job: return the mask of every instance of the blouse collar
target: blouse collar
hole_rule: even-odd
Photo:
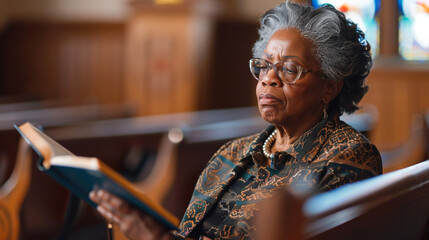
[[[273,157],[274,165],[278,165],[284,161],[285,156],[289,158],[292,157],[296,159],[300,159],[305,162],[311,162],[317,155],[326,140],[339,123],[339,114],[330,118],[320,121],[308,130],[297,139],[294,144],[283,152],[276,152]],[[263,153],[263,144],[270,134],[276,129],[271,125],[264,130],[258,136],[251,144],[248,151],[240,161],[251,158],[256,165],[259,166],[266,165],[268,161],[267,160]],[[274,168],[280,167],[278,166]]]

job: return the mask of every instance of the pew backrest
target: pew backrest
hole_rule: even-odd
[[[0,130],[12,129],[14,124],[22,124],[26,122],[35,122],[41,124],[45,127],[64,126],[71,124],[88,121],[101,120],[121,117],[129,117],[133,115],[133,107],[127,104],[92,104],[90,105],[67,106],[48,108],[32,109],[4,112],[0,113]]]
[[[313,196],[306,201],[303,208],[304,214],[308,220],[305,233],[308,239],[406,239],[410,240],[417,239],[427,239],[428,235],[429,204],[429,160],[418,164],[386,174],[344,186],[332,191]]]
[[[28,191],[31,179],[31,160],[32,156],[30,148],[23,138],[19,142],[17,158],[15,167],[11,175],[4,184],[0,185],[0,235],[0,239],[10,239],[12,240],[19,239],[20,228],[21,224],[20,219],[20,214],[21,206]]]

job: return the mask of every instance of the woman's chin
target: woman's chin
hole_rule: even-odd
[[[260,112],[261,116],[264,120],[265,121],[273,125],[281,125],[282,122],[284,122],[285,115],[280,112],[275,108],[271,107],[262,107],[261,109],[260,107]]]
[[[273,111],[261,111],[261,115],[264,120],[270,123],[274,123],[278,122],[278,118],[276,113]]]

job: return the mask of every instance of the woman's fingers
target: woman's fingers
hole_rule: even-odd
[[[102,202],[105,203],[105,206],[109,206],[113,212],[114,213],[116,213],[116,211],[121,212],[126,212],[130,210],[129,206],[125,201],[114,195],[102,190],[98,190],[100,191],[97,191],[97,195]]]
[[[97,207],[97,211],[111,223],[115,223],[118,224],[122,222],[122,219],[117,215],[108,210],[100,205],[98,206]]]
[[[91,200],[96,203],[99,204],[99,200],[98,200],[96,192],[98,192],[94,190],[90,192],[89,195],[90,200]]]
[[[96,191],[92,191],[90,194],[90,199],[99,205],[109,208],[114,212],[116,211],[125,212],[130,210],[129,206],[125,201],[118,197],[103,190],[100,190]]]
[[[110,222],[118,225],[123,233],[132,239],[158,240],[163,239],[172,239],[172,235],[161,225],[150,216],[138,210],[133,208],[123,200],[118,197],[103,190],[96,190],[98,191],[93,191],[89,194],[89,198],[98,205],[96,210]]]
[[[92,191],[90,194],[90,199],[99,205],[97,207],[98,212],[110,221],[114,223],[120,222],[124,215],[128,214],[130,208],[128,204],[123,200],[103,190],[96,191]]]

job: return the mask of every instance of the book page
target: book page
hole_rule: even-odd
[[[50,162],[51,166],[55,165],[56,166],[63,166],[79,168],[91,170],[100,170],[99,167],[98,159],[93,157],[80,157],[72,155],[58,155],[60,156],[56,156],[52,157]]]

